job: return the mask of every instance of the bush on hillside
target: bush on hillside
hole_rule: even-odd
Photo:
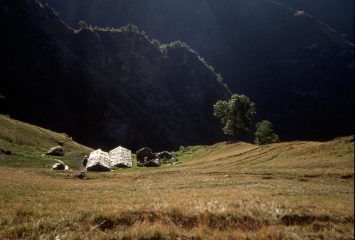
[[[270,121],[266,120],[263,120],[263,121],[256,123],[255,142],[255,143],[260,145],[274,143],[279,142],[279,136],[273,132],[273,125]]]

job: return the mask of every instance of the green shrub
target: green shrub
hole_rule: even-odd
[[[274,143],[279,142],[279,136],[273,132],[273,125],[270,121],[266,120],[263,120],[263,121],[256,123],[255,142],[255,143],[260,145]]]

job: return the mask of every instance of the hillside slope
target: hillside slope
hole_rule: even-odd
[[[7,168],[0,164],[0,239],[52,238],[77,239],[202,239],[340,239],[352,239],[354,234],[354,140],[352,136],[325,142],[287,142],[263,146],[257,146],[245,143],[221,143],[210,146],[200,146],[188,147],[176,153],[182,163],[174,166],[166,165],[159,168],[120,169],[114,172],[100,173],[88,173],[88,180],[79,180],[70,175],[43,169]]]
[[[165,45],[154,44],[145,34],[131,25],[117,29],[84,28],[75,30],[67,26],[52,9],[34,0],[22,0],[16,1],[0,0],[1,26],[4,37],[0,39],[1,61],[1,69],[7,77],[2,79],[0,91],[0,110],[16,118],[54,130],[67,133],[86,145],[108,149],[118,145],[124,145],[133,149],[149,146],[155,149],[176,148],[182,145],[190,145],[202,143],[210,143],[223,139],[219,123],[212,115],[212,106],[217,100],[228,98],[229,92],[219,75],[191,49],[180,43]]]
[[[92,149],[79,144],[71,139],[68,135],[54,132],[46,129],[15,120],[3,115],[0,115],[0,149],[11,151],[12,154],[8,156],[0,155],[0,166],[27,167],[49,167],[45,165],[49,165],[55,163],[55,158],[60,159],[72,167],[77,168],[84,155],[91,153]],[[65,153],[65,157],[59,157],[41,156],[50,148],[59,145],[63,146]]]
[[[326,142],[297,141],[258,146],[246,143],[221,143],[206,147],[194,147],[178,152],[182,159],[188,159],[185,163],[178,168],[182,170],[191,171],[230,173],[247,174],[265,174],[272,173],[276,174],[307,175],[329,175],[354,174],[354,136],[349,137],[345,137]]]

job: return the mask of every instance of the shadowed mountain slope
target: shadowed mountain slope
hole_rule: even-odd
[[[0,94],[3,96],[0,100],[2,111],[22,120],[62,132],[66,132],[82,143],[91,146],[109,148],[119,144],[134,148],[148,145],[156,149],[173,148],[182,145],[213,142],[222,138],[219,124],[212,114],[212,106],[217,100],[228,97],[229,92],[213,69],[200,59],[196,53],[181,43],[160,46],[151,42],[145,34],[140,32],[133,25],[114,30],[95,29],[83,28],[77,31],[69,27],[49,8],[33,0],[8,1],[0,0],[2,38],[0,42],[0,48],[2,53],[1,64],[4,77],[1,82]]]
[[[258,120],[269,119],[274,123],[276,130],[283,139],[327,139],[342,135],[353,134],[353,45],[349,43],[337,32],[323,22],[331,25],[330,21],[322,20],[331,13],[349,19],[348,15],[353,15],[353,8],[345,7],[354,3],[333,1],[299,1],[285,0],[280,2],[268,0],[198,0],[194,1],[184,0],[153,0],[149,1],[141,0],[130,1],[120,0],[110,1],[94,0],[46,0],[51,4],[72,24],[76,25],[80,18],[94,25],[104,26],[109,25],[119,26],[131,22],[138,25],[150,35],[166,42],[178,39],[186,42],[197,51],[222,74],[226,82],[233,92],[240,92],[247,95],[256,102],[258,113]],[[314,9],[315,15],[322,21],[311,15]],[[328,6],[333,6],[330,11]],[[338,30],[342,33],[346,30]],[[340,24],[340,20],[335,22]]]

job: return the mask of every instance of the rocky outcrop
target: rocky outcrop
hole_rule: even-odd
[[[48,150],[46,154],[46,155],[57,156],[64,156],[64,148],[60,146],[55,146],[57,147],[53,147]]]

